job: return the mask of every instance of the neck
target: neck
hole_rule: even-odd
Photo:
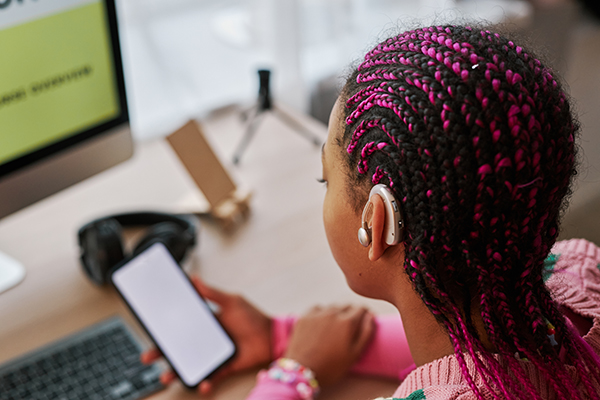
[[[406,336],[415,365],[418,367],[448,355],[454,354],[454,348],[446,329],[438,322],[413,288],[407,275],[403,273],[396,282],[400,282],[400,287],[395,291],[399,295],[391,301],[398,310],[401,316]],[[489,341],[478,308],[474,306],[472,316],[473,322],[485,349],[493,352],[494,348]]]
[[[407,340],[415,365],[419,367],[425,364],[448,355],[454,354],[454,349],[447,332],[438,322],[413,288],[408,276],[402,270],[402,276],[398,276],[400,283],[400,288],[394,292],[398,293],[397,298],[391,300],[398,310],[401,316]]]

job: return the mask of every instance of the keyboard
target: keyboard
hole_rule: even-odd
[[[115,399],[132,400],[146,396],[164,387],[159,382],[160,370],[156,365],[146,366],[139,361],[142,348],[122,319],[118,317],[114,317],[93,326],[0,366],[0,400],[26,400]]]

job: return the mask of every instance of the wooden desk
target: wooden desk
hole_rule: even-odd
[[[191,207],[201,209],[204,205],[202,197],[172,151],[163,140],[138,144],[133,159],[1,220],[0,225],[0,248],[23,263],[28,275],[20,285],[0,295],[0,363],[115,314],[121,314],[145,338],[112,289],[94,287],[81,272],[76,234],[79,227],[93,218],[119,212],[142,210],[180,211]],[[361,298],[349,290],[329,251],[321,219],[321,205],[325,189],[314,179],[321,177],[320,150],[272,117],[267,116],[238,168],[228,165],[238,183],[254,192],[249,220],[229,236],[210,224],[203,224],[199,238],[199,245],[185,266],[188,271],[199,274],[209,283],[233,292],[239,292],[269,314],[299,313],[316,304],[344,303],[348,302],[366,304],[379,313],[394,313],[396,309],[384,303]],[[204,122],[205,131],[217,152],[227,163],[244,129],[234,111],[211,117]],[[350,376],[340,384],[323,392],[321,399],[373,398],[391,394],[398,383]],[[225,380],[210,399],[243,399],[254,384],[254,371]],[[194,399],[198,397],[177,383],[152,397],[156,399]],[[311,120],[305,121],[325,138],[326,128]]]

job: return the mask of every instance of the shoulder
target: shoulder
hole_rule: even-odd
[[[593,243],[583,239],[573,239],[558,242],[554,245],[549,255],[545,261],[545,278],[548,279],[554,275],[567,272],[572,276],[587,276],[596,279],[600,279],[600,271],[599,267],[600,261],[600,248]]]
[[[566,260],[566,259],[574,261],[588,261],[594,263],[594,268],[600,261],[600,248],[595,244],[584,239],[571,239],[562,241],[556,242],[551,251],[551,254],[558,256],[557,261],[561,259]]]
[[[578,313],[593,318],[600,317],[600,248],[591,242],[581,239],[572,239],[565,241],[557,242],[545,262],[544,277],[549,288],[558,302],[568,306]]]
[[[387,397],[389,398],[380,397],[373,400],[425,400],[426,398],[424,394],[422,389],[413,393],[407,397],[400,398],[396,397]]]
[[[455,355],[451,354],[421,366],[412,371],[403,381],[395,392],[392,399],[397,400],[477,400],[477,397],[464,377],[462,373],[462,368]],[[489,393],[485,384],[480,376],[474,376],[474,383],[485,400],[494,396],[488,396]],[[472,360],[466,359],[467,368],[472,372],[476,369]]]
[[[405,397],[401,397],[379,398],[374,400],[476,400],[477,398],[471,389],[466,385],[436,385],[427,387],[426,388],[417,390]]]

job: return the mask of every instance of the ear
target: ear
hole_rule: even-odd
[[[384,231],[386,216],[386,209],[382,198],[378,195],[373,195],[370,200],[373,206],[371,225],[371,245],[369,249],[369,257],[370,261],[376,261],[381,257],[389,245],[385,242]]]

